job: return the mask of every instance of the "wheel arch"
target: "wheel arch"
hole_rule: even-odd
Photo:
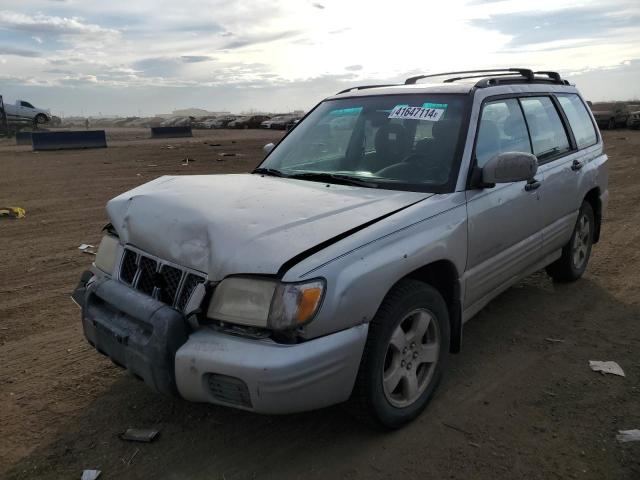
[[[456,266],[449,260],[442,259],[427,264],[412,271],[396,282],[391,288],[404,279],[412,279],[420,281],[429,285],[437,290],[443,297],[447,305],[449,316],[451,334],[450,343],[450,353],[457,353],[461,350],[462,330],[461,299],[461,290],[459,276]]]
[[[601,226],[602,220],[602,209],[601,192],[599,187],[594,187],[586,193],[584,198],[584,202],[588,202],[592,208],[594,213],[595,222],[595,226],[593,240],[594,244],[598,242],[600,237]]]

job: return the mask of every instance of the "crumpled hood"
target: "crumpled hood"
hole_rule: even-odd
[[[207,273],[211,280],[219,280],[230,274],[251,273],[275,274],[287,260],[340,234],[433,195],[428,193],[393,191],[321,183],[249,174],[231,175],[165,176],[120,195],[107,203],[107,212],[122,241],[169,261]]]

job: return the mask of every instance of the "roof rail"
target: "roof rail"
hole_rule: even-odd
[[[411,77],[405,80],[405,85],[414,84],[419,80],[426,78],[429,78],[443,76],[454,75],[490,73],[500,73],[504,72],[520,74],[528,80],[534,80],[534,73],[531,69],[519,68],[508,68],[506,69],[487,69],[463,71],[459,71],[440,73],[436,74],[422,75]]]
[[[449,78],[443,80],[443,83],[452,83],[460,80],[478,78],[487,78],[487,74],[481,74],[479,75],[475,75],[461,76]],[[491,74],[491,78],[503,76],[510,76],[514,77],[512,73],[497,73],[492,75]]]
[[[356,90],[362,90],[380,87],[384,87],[397,86],[397,84],[380,84],[376,85],[367,85],[352,87],[343,90],[337,93],[336,95]]]

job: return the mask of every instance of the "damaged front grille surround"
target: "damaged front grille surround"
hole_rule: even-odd
[[[131,247],[127,246],[124,250],[119,270],[119,277],[121,281],[131,287],[183,312],[197,286],[206,282],[206,277],[198,272],[172,264]]]

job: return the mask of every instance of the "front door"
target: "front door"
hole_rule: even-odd
[[[467,191],[468,229],[468,253],[465,277],[465,291],[464,308],[468,309],[480,304],[503,288],[511,284],[513,279],[540,260],[542,245],[542,219],[538,188],[544,181],[543,174],[537,174],[535,184],[524,181],[497,185],[490,188],[475,189]],[[474,159],[478,167],[482,167],[490,159],[501,152],[532,152],[531,145],[523,115],[517,99],[511,98],[486,102],[483,106],[478,132]]]

